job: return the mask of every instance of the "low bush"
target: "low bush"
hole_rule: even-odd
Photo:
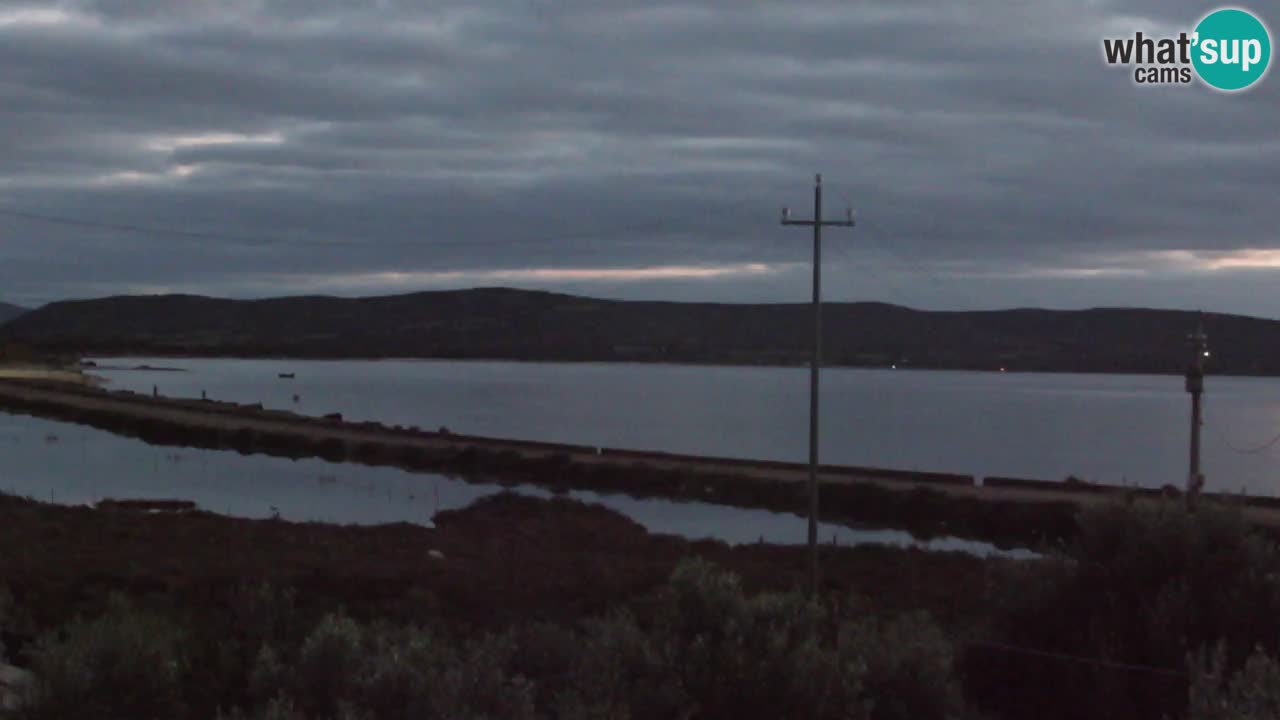
[[[13,611],[13,598],[6,587],[0,585],[0,661],[4,661],[7,657],[7,649],[4,637],[10,630],[10,616]]]
[[[1224,650],[1220,645],[1211,657],[1202,652],[1191,664],[1192,679],[1188,720],[1265,720],[1280,717],[1280,663],[1260,649],[1256,649],[1234,675],[1229,675]]]
[[[1239,669],[1257,645],[1274,654],[1280,641],[1280,556],[1274,544],[1249,526],[1237,507],[1205,503],[1189,514],[1180,502],[1160,501],[1100,503],[1080,513],[1078,535],[1058,559],[1027,565],[1001,579],[996,637],[1009,645],[1104,661],[1112,665],[1071,662],[1016,654],[974,655],[965,663],[972,696],[998,699],[999,710],[1010,715],[1034,702],[1044,707],[1042,718],[1080,718],[1111,714],[1136,717],[1182,716],[1186,711],[1187,681],[1181,674],[1189,654],[1220,645],[1225,669]]]
[[[692,702],[664,652],[663,644],[644,632],[630,613],[618,612],[608,617],[587,622],[579,639],[576,651],[570,659],[554,702],[556,716],[564,720],[587,720],[621,718],[674,718],[691,717]]]
[[[682,563],[672,575],[658,619],[658,631],[667,646],[667,659],[683,691],[698,705],[697,717],[783,717],[800,707],[813,708],[816,717],[841,717],[858,691],[862,667],[841,667],[834,652],[823,649],[819,633],[823,623],[823,611],[798,593],[761,595],[750,599],[742,591],[737,577],[700,560]]]
[[[826,611],[797,592],[744,595],[736,577],[702,561],[688,561],[677,567],[665,592],[654,634],[683,696],[694,705],[691,717],[804,717],[932,720],[955,716],[961,708],[958,688],[952,679],[952,647],[944,635],[924,614],[892,620],[869,618],[828,618]],[[834,639],[824,631],[833,619],[841,628]]]
[[[185,718],[185,709],[181,695],[185,661],[181,654],[181,634],[171,623],[159,617],[134,610],[121,600],[113,599],[107,612],[94,620],[76,620],[54,633],[40,639],[33,653],[32,669],[35,680],[19,716],[28,720],[56,719],[74,717],[113,718]]]
[[[870,720],[941,720],[958,716],[963,706],[959,688],[953,679],[954,654],[951,642],[928,616],[917,612],[888,621],[872,618],[847,624],[841,634],[841,649],[848,662],[855,662],[865,668],[862,684],[865,696],[872,701],[870,708]]]
[[[926,616],[885,619],[839,616],[797,592],[748,595],[737,577],[701,560],[682,562],[640,616],[623,609],[568,627],[539,623],[481,635],[451,635],[448,629],[360,622],[340,612],[325,614],[308,628],[300,626],[294,595],[264,586],[242,588],[227,599],[225,615],[203,624],[191,616],[183,633],[175,623],[115,601],[95,620],[78,620],[38,641],[32,668],[37,680],[21,716],[26,720],[71,717],[149,719],[218,716],[238,720],[347,720],[557,717],[569,720],[763,718],[793,717],[868,720],[940,720],[960,712],[951,675],[951,647]]]
[[[287,712],[302,718],[413,718],[436,719],[475,717],[510,718],[533,718],[533,694],[530,682],[507,672],[514,651],[507,637],[487,636],[471,643],[454,646],[421,627],[362,626],[344,615],[328,615],[312,631],[293,655],[266,645],[260,653],[251,680],[253,695],[266,703],[257,708],[258,715]]]

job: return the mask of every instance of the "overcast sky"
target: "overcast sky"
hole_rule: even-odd
[[[813,173],[824,172],[829,216],[857,209],[858,227],[826,231],[824,293],[831,300],[879,300],[935,309],[1138,305],[1280,315],[1280,77],[1273,72],[1246,93],[1222,94],[1202,85],[1143,87],[1102,60],[1101,38],[1189,30],[1213,5],[1175,0],[1061,2],[724,0],[451,0],[397,2],[100,0],[51,4],[0,2],[0,299],[31,305],[62,298],[127,293],[189,292],[240,297],[309,293],[351,295],[490,285],[542,288],[610,297],[734,301],[804,301],[809,293],[810,234],[778,225],[780,206],[811,215]],[[1280,2],[1242,3],[1270,23],[1280,22]]]

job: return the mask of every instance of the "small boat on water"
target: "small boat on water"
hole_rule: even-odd
[[[291,372],[289,373],[278,373],[278,377],[282,379],[294,379],[296,374]]]

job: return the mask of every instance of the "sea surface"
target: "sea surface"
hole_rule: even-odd
[[[105,367],[173,367],[182,372],[99,369],[109,387],[175,396],[249,402],[311,414],[341,412],[345,417],[480,435],[735,457],[800,461],[807,460],[808,369],[630,364],[445,361],[337,361],[113,358],[96,360]],[[824,369],[821,390],[821,455],[823,462],[1059,480],[1071,475],[1094,481],[1145,486],[1184,485],[1188,469],[1190,404],[1180,376],[1048,374],[847,369]],[[1260,448],[1280,433],[1280,378],[1207,377],[1202,463],[1209,490],[1267,495],[1280,493],[1280,444]]]

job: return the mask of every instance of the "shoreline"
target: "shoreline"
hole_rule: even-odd
[[[582,360],[554,358],[403,356],[334,356],[211,354],[191,354],[156,352],[101,353],[85,352],[84,357],[94,360],[128,358],[138,359],[193,360],[275,361],[286,362],[390,362],[477,363],[510,363],[540,365],[568,364],[572,365],[647,366],[672,367],[750,369],[785,369],[808,370],[808,363],[737,363],[733,362],[618,359],[596,359]],[[1075,375],[1121,377],[1183,377],[1183,372],[1079,370],[1058,370],[1011,368],[971,368],[957,367],[862,365],[823,363],[822,370],[853,370],[858,371],[921,372],[1008,375]],[[1280,374],[1220,372],[1211,374],[1216,378],[1280,379]]]
[[[31,365],[33,366],[0,366],[0,381],[28,381],[61,383],[94,387],[101,385],[105,380],[78,370],[60,369]]]

